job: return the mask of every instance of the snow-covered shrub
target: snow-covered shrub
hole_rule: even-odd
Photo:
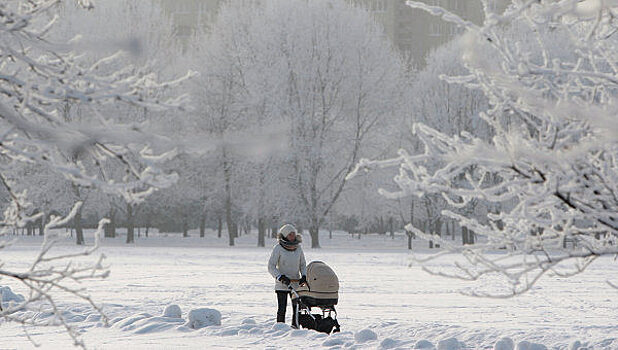
[[[221,316],[220,312],[214,309],[204,308],[196,309],[190,311],[188,315],[188,320],[185,326],[191,328],[195,329],[199,329],[205,327],[215,325],[221,325]]]

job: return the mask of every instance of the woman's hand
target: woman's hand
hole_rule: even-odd
[[[290,285],[291,282],[289,278],[285,275],[282,275],[277,279],[286,285]]]

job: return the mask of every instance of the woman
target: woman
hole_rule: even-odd
[[[306,261],[300,243],[302,239],[300,235],[296,235],[296,230],[293,225],[287,224],[279,228],[278,239],[278,243],[273,249],[268,264],[269,273],[276,279],[275,288],[278,303],[277,318],[277,322],[285,322],[285,318],[287,302],[287,298],[290,293],[289,286],[296,288],[300,285],[306,283]],[[298,328],[297,313],[297,301],[292,300],[293,313],[292,322],[292,327]]]

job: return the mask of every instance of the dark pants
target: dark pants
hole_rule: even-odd
[[[278,304],[277,317],[277,322],[281,322],[285,323],[285,319],[288,295],[290,295],[290,292],[284,291],[276,291]],[[292,309],[293,307],[292,316],[292,327],[298,328],[297,316],[298,312],[298,300],[292,300]]]

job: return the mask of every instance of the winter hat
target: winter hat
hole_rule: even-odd
[[[297,231],[295,227],[293,225],[289,224],[284,224],[279,230],[279,234],[283,237],[285,237],[292,232],[297,233]]]
[[[296,233],[296,229],[292,224],[287,224],[282,226],[279,230],[279,238],[278,236],[279,243],[284,249],[294,251],[292,250],[296,250],[299,244],[302,240],[301,236],[297,234],[295,240],[291,241],[287,240],[287,235],[293,232]]]

